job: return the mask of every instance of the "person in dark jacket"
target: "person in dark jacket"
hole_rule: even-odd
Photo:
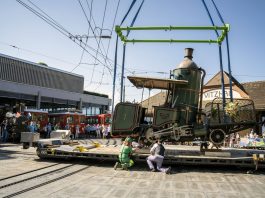
[[[147,163],[151,171],[154,172],[157,170],[158,171],[163,172],[170,175],[171,167],[166,168],[162,168],[162,165],[164,157],[165,149],[160,140],[158,139],[151,149],[150,151],[151,155],[147,157]],[[155,162],[156,166],[155,168],[154,164]]]

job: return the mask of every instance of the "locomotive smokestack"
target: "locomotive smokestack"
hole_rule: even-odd
[[[184,58],[186,58],[186,57],[192,60],[193,56],[192,57],[193,53],[193,48],[185,48],[185,54]]]
[[[177,68],[185,68],[194,69],[198,69],[198,67],[194,61],[192,60],[193,56],[192,57],[193,53],[193,48],[185,48],[185,54],[184,59],[179,65]]]

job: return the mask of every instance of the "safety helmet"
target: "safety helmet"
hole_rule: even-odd
[[[130,137],[128,137],[124,140],[131,143],[132,141],[133,143],[133,139]]]

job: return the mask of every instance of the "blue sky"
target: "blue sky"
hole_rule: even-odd
[[[101,49],[97,51],[105,55],[109,46],[107,64],[110,70],[99,62],[106,62],[101,56],[96,54],[98,45],[95,38],[89,38],[87,44],[95,50],[87,49],[92,56],[85,52],[81,60],[83,49],[77,45],[70,39],[52,27],[14,0],[0,0],[1,9],[0,16],[1,27],[0,32],[0,53],[35,62],[44,62],[53,67],[83,75],[85,79],[85,90],[108,94],[112,97],[112,76],[116,34],[112,31],[112,39],[102,39],[100,43]],[[214,0],[218,7],[226,23],[231,25],[229,37],[232,73],[239,82],[245,82],[265,80],[265,58],[264,49],[265,43],[264,39],[265,31],[265,0]],[[149,44],[127,44],[126,63],[126,76],[133,74],[143,76],[167,77],[170,70],[176,68],[183,58],[184,48],[189,47],[194,48],[194,61],[207,72],[206,81],[219,71],[219,59],[218,48],[216,44],[165,44],[151,43]],[[91,0],[20,0],[36,9],[30,2],[34,3],[73,35],[87,35],[89,26],[81,7],[80,2],[90,20],[91,5],[92,5],[91,25],[97,35],[100,35],[99,28],[103,27],[102,35],[110,35],[110,30],[115,25],[119,24],[129,7],[131,0],[121,0],[118,9],[115,23],[114,18],[118,0],[107,0],[107,4],[104,21],[102,25],[106,0],[93,0],[91,4]],[[146,0],[134,26],[211,26],[210,21],[201,0]],[[215,33],[211,31],[200,32],[196,31],[176,31],[174,32],[131,32],[130,38],[139,38],[216,39]],[[141,90],[132,87],[126,79],[126,100],[141,100]],[[130,24],[141,2],[138,0],[124,24],[125,27]],[[222,25],[212,5],[210,0],[205,0],[214,19],[216,25]],[[119,98],[120,79],[117,80],[115,95],[117,102]],[[223,50],[224,68],[227,72],[227,60],[225,44]],[[120,42],[119,49],[118,63],[121,64],[122,58],[122,46]],[[144,98],[148,97],[149,92],[145,91]],[[118,73],[122,70],[118,66]],[[151,95],[157,92],[152,90]],[[91,29],[88,34],[92,36]],[[97,56],[98,61],[93,58]]]

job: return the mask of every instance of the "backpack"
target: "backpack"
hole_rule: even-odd
[[[157,149],[156,147],[155,154],[157,155],[164,156],[165,150],[164,146],[162,144],[158,144]]]

